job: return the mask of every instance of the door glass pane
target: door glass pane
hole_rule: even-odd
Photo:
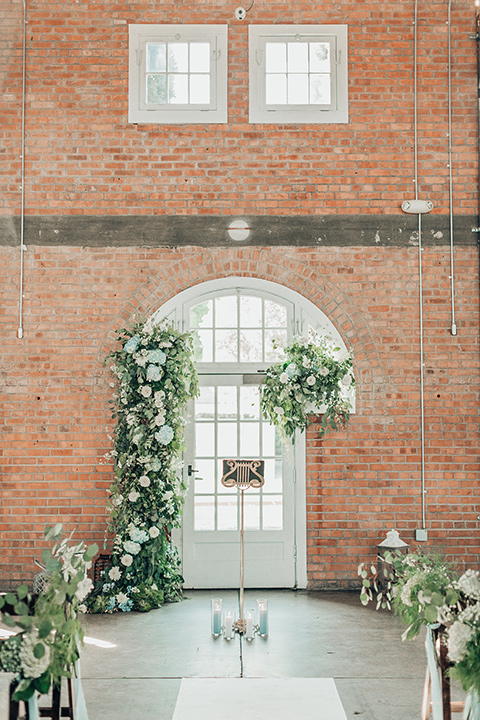
[[[195,415],[196,419],[214,419],[215,415],[215,387],[204,386],[200,388],[200,393],[199,397],[195,399]]]
[[[276,453],[275,428],[274,426],[267,423],[263,423],[263,456],[275,456]]]
[[[259,389],[255,386],[240,386],[240,419],[259,419],[260,415],[259,402]]]
[[[244,518],[245,530],[260,530],[260,494],[253,494],[249,489],[244,494]]]
[[[195,468],[196,470],[194,483],[195,493],[199,494],[206,493],[215,493],[215,460],[208,460],[196,459],[195,464]]]
[[[237,327],[237,296],[223,296],[215,298],[216,327],[227,328]]]
[[[262,329],[257,330],[240,330],[240,362],[262,362]]]
[[[264,493],[277,493],[282,492],[282,460],[266,459],[265,462],[265,483],[263,487]]]
[[[218,505],[217,512],[217,529],[220,531],[236,531],[238,526],[237,521],[238,512],[237,511],[237,495],[235,490],[230,489],[230,495],[219,497],[217,500]]]
[[[216,330],[215,353],[215,362],[235,362],[238,360],[237,341],[237,330]]]
[[[259,457],[260,452],[259,424],[255,422],[251,422],[249,423],[245,422],[240,424],[240,455],[245,458],[252,459]]]
[[[211,531],[215,529],[215,496],[196,496],[194,504],[194,529],[197,531]]]
[[[213,423],[197,422],[196,425],[196,457],[214,457],[214,448],[215,426]]]
[[[237,423],[218,423],[218,442],[219,454],[221,453],[223,458],[226,459],[237,457]]]
[[[263,500],[262,516],[263,522],[263,530],[282,530],[283,526],[283,500],[281,495],[274,495],[272,496],[264,495]]]
[[[218,395],[217,402],[217,407],[218,419],[235,419],[237,416],[237,388],[234,386],[224,386],[222,387],[218,387],[217,391]],[[219,449],[221,450],[221,445]]]

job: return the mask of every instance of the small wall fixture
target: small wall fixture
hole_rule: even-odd
[[[402,210],[406,213],[413,214],[420,214],[429,213],[434,207],[433,203],[429,200],[412,199],[412,200],[404,200],[401,206]]]
[[[239,219],[231,222],[228,228],[228,234],[231,240],[238,241],[244,241],[249,237],[250,233],[250,229],[248,223],[243,220]]]

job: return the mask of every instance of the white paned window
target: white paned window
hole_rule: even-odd
[[[129,25],[129,123],[227,123],[227,26],[221,25]]]
[[[348,123],[347,25],[310,25],[306,26],[280,25],[251,25],[249,29],[249,70],[250,82],[249,121],[257,123]]]

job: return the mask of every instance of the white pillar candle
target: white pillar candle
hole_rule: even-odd
[[[225,629],[224,631],[225,635],[225,639],[229,639],[228,640],[232,638],[233,626],[233,617],[231,612],[228,612],[225,617]]]
[[[249,639],[253,639],[254,633],[254,626],[253,613],[247,611],[246,616],[246,638]]]

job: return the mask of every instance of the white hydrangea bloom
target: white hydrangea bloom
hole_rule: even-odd
[[[86,577],[78,583],[77,589],[75,593],[76,598],[81,601],[84,600],[93,588],[93,583],[91,579]]]
[[[449,659],[453,662],[458,662],[462,660],[464,656],[468,642],[472,636],[473,630],[470,626],[459,621],[453,623],[448,632],[448,651]]]
[[[28,678],[39,678],[47,669],[50,662],[50,648],[38,638],[37,630],[26,634],[23,639],[20,649],[20,659],[24,676]],[[35,657],[33,650],[35,646],[40,643],[45,647],[44,655],[40,658]]]

